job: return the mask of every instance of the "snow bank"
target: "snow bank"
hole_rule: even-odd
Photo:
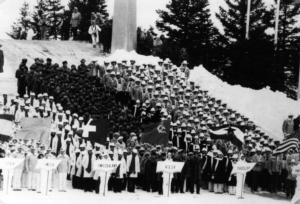
[[[283,138],[282,131],[282,124],[284,119],[286,119],[289,113],[293,113],[295,115],[300,115],[300,101],[297,102],[293,100],[286,97],[286,95],[280,92],[274,92],[266,88],[259,90],[254,90],[249,88],[245,88],[238,85],[233,86],[228,84],[206,70],[203,66],[195,67],[191,72],[191,76],[190,80],[194,81],[200,85],[202,89],[208,90],[211,95],[215,97],[220,99],[228,104],[228,106],[244,115],[248,117],[264,130],[268,134],[275,139],[281,140]]]
[[[104,58],[102,57],[96,57],[95,60],[99,61],[97,62],[109,61],[109,62],[114,60],[117,61],[127,60],[129,63],[129,60],[133,59],[136,60],[137,65],[138,64],[157,64],[160,58],[158,57],[150,56],[146,56],[138,54],[134,51],[128,52],[124,50],[116,50],[114,53]]]

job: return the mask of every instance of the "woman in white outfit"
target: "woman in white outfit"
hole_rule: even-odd
[[[101,31],[100,27],[97,25],[95,21],[92,21],[92,23],[90,27],[89,28],[88,32],[91,36],[92,42],[93,47],[96,48],[96,46],[99,42],[99,34]]]
[[[173,173],[163,172],[163,176],[162,174],[163,180],[163,194],[164,196],[168,196],[170,193],[171,186],[171,182],[173,178]],[[171,153],[169,152],[167,155],[167,157],[165,161],[165,163],[169,163],[173,162]]]

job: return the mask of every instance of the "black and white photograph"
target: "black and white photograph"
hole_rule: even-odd
[[[203,204],[300,204],[300,0],[0,0],[0,204]]]

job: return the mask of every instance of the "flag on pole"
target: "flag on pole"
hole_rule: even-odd
[[[291,149],[296,149],[297,152],[299,152],[299,140],[296,138],[291,138],[289,139],[288,139],[284,141],[274,150],[274,154],[278,154],[286,152]]]
[[[9,141],[13,134],[13,127],[14,115],[6,114],[0,114],[0,141]]]
[[[153,145],[167,145],[169,140],[170,124],[170,120],[164,120],[166,121],[159,122],[148,126],[146,132],[145,129],[141,139],[142,144],[143,143],[147,143]],[[150,127],[153,127],[151,130]]]
[[[42,144],[47,145],[49,141],[50,130],[51,126],[51,119],[49,118],[22,118],[20,122],[21,129],[17,131],[16,135],[16,139],[24,139],[29,140],[33,139],[37,141],[40,141]]]
[[[240,147],[244,144],[244,137],[245,135],[243,131],[238,127],[226,125],[227,126],[223,126],[216,128],[212,128],[215,130],[210,129],[209,131],[211,139],[219,139],[228,140],[232,142],[234,144]]]
[[[104,118],[100,118],[102,119],[94,120],[90,120],[90,122],[84,127],[83,136],[83,137],[88,139],[93,142],[99,143],[100,144],[105,145],[106,141],[106,138],[111,128],[108,120]]]

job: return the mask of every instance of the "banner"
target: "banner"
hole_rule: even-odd
[[[10,140],[14,133],[13,127],[14,123],[13,124],[14,118],[14,116],[9,114],[0,114],[0,141],[8,141]]]
[[[49,143],[49,139],[51,124],[51,118],[22,118],[20,122],[21,129],[17,131],[16,135],[16,139],[24,139],[29,140],[33,139],[37,141],[39,141],[43,144],[46,145]]]
[[[100,161],[96,161],[94,165],[94,170],[97,171],[110,172],[115,170],[119,166],[121,162],[120,161],[116,161],[102,160],[98,160]]]
[[[37,169],[52,170],[57,168],[57,167],[61,161],[57,159],[39,159],[36,168]]]
[[[232,173],[240,173],[245,174],[253,169],[256,164],[257,163],[249,163],[242,161],[241,161],[237,162],[237,163],[233,165],[233,168]]]
[[[148,125],[153,127],[152,129],[148,128],[147,129],[143,134],[141,139],[141,143],[147,143],[153,145],[167,145],[169,140],[170,124],[170,120],[166,120],[155,124]]]
[[[176,162],[164,161],[160,161],[158,162],[157,163],[157,167],[156,172],[163,172],[172,173],[181,172],[184,165],[184,162]]]
[[[83,137],[89,138],[92,142],[95,142],[104,145],[106,144],[106,137],[108,133],[110,130],[110,124],[108,120],[103,118],[102,119],[94,120],[91,121],[88,125],[84,127]]]

